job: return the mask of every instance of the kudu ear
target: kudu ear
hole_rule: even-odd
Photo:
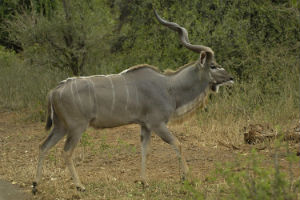
[[[204,67],[206,60],[207,56],[206,52],[202,51],[201,51],[200,55],[200,59],[199,60],[202,67]]]
[[[211,52],[201,51],[200,53],[200,57],[197,63],[197,66],[200,67],[205,68],[203,67],[208,66],[207,63],[210,63],[212,59],[212,55],[213,56]]]

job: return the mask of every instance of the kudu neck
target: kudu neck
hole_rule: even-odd
[[[209,84],[209,82],[208,77],[203,76],[195,64],[190,66],[177,73],[172,75],[173,76],[169,76],[170,82],[169,80],[169,85],[171,93],[176,103],[176,109],[185,106],[192,107],[197,105],[190,105],[192,104],[196,104],[198,103],[194,101],[200,101],[206,94]]]

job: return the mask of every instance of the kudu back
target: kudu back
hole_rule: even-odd
[[[72,159],[72,154],[83,132],[90,126],[98,129],[115,127],[128,124],[139,124],[141,129],[142,156],[141,169],[141,174],[142,182],[145,183],[146,177],[146,156],[151,134],[153,131],[166,142],[174,147],[181,163],[182,179],[188,174],[188,167],[182,152],[180,143],[174,135],[168,130],[166,125],[170,119],[183,116],[197,107],[203,100],[210,90],[218,92],[219,86],[233,82],[233,78],[222,68],[217,64],[214,58],[214,52],[208,47],[201,45],[194,45],[189,43],[188,36],[186,29],[173,22],[169,22],[163,19],[154,11],[157,20],[163,25],[178,33],[183,46],[199,54],[199,59],[195,62],[187,65],[174,72],[165,74],[160,72],[157,68],[149,65],[143,65],[132,67],[118,74],[106,75],[99,75],[84,77],[78,77],[70,78],[61,82],[58,86],[49,92],[48,97],[48,115],[46,129],[53,127],[49,135],[46,139],[40,146],[40,151],[35,180],[33,183],[33,193],[35,194],[37,190],[37,185],[41,179],[43,162],[48,151],[52,147],[61,139],[65,136],[67,137],[65,144],[63,153],[66,164],[70,172],[78,190],[85,190],[76,172]]]

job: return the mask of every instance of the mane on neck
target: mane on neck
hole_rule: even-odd
[[[127,69],[126,69],[119,74],[123,74],[133,72],[138,70],[147,68],[155,71],[161,73],[161,72],[157,67],[150,65],[146,64],[143,64],[139,65],[133,66]]]
[[[186,68],[196,63],[197,62],[191,62],[189,63],[184,65],[180,67],[174,71],[175,70],[168,69],[164,70],[164,74],[169,76],[174,75],[180,72]]]

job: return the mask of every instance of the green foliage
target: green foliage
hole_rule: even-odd
[[[111,146],[107,143],[105,135],[104,137],[103,135],[99,144],[98,149],[100,152],[103,152],[111,148]]]
[[[83,146],[85,148],[91,146],[93,146],[94,145],[92,141],[92,137],[90,136],[89,136],[85,131],[82,135],[80,142],[81,146]]]
[[[115,148],[117,152],[123,152],[136,153],[136,147],[133,145],[131,145],[125,141],[121,139],[118,139],[117,142],[117,144]]]
[[[46,93],[61,80],[71,75],[81,75],[117,73],[131,66],[144,63],[154,65],[163,70],[167,68],[175,69],[187,63],[198,59],[198,55],[182,47],[176,33],[158,23],[154,16],[152,8],[156,9],[163,18],[177,23],[188,30],[191,43],[210,46],[215,52],[217,62],[233,74],[236,80],[234,87],[222,91],[219,95],[211,97],[212,103],[208,105],[209,113],[201,113],[201,115],[210,115],[209,119],[225,116],[217,113],[223,113],[230,112],[237,117],[254,118],[255,113],[263,112],[266,119],[278,121],[288,118],[294,118],[299,107],[299,59],[298,61],[300,38],[299,10],[300,4],[296,1],[260,1],[240,0],[184,1],[148,0],[143,1],[97,0],[32,1],[32,5],[26,5],[27,1],[2,1],[2,29],[14,43],[20,45],[24,51],[17,54],[1,49],[0,59],[1,83],[1,107],[16,108],[28,107],[40,113],[45,104]]]
[[[61,80],[67,75],[61,72],[59,73],[56,71],[43,68],[34,68],[24,63],[22,57],[18,55],[12,51],[8,51],[0,46],[0,94],[0,109],[14,110],[23,109],[25,108],[30,109],[32,114],[39,113],[44,117],[44,114],[46,102],[46,97],[49,90],[53,87]],[[36,116],[35,119],[40,120],[41,118],[40,116]]]
[[[80,75],[85,73],[85,67],[94,63],[95,57],[95,52],[98,56],[100,51],[105,53],[105,42],[104,38],[113,22],[103,2],[99,0],[87,1],[78,0],[74,1],[65,0],[62,2],[57,1],[57,8],[51,12],[54,14],[50,17],[41,13],[35,12],[35,10],[26,10],[22,13],[16,14],[14,18],[7,23],[7,28],[10,34],[10,39],[16,43],[20,43],[24,50],[23,53],[28,64],[38,67],[51,68],[56,68],[67,71],[71,74],[76,75]],[[98,49],[99,45],[101,45],[102,49]]]
[[[224,166],[218,166],[214,174],[207,177],[205,181],[212,185],[217,182],[218,183],[223,179],[223,184],[218,184],[217,187],[217,192],[213,195],[209,194],[205,189],[199,190],[198,188],[206,188],[205,183],[200,183],[198,187],[197,189],[195,185],[185,181],[184,189],[190,193],[193,199],[235,199],[239,200],[244,199],[251,199],[255,200],[266,199],[264,200],[273,199],[297,199],[299,196],[299,180],[290,179],[287,174],[281,171],[279,165],[275,162],[274,166],[264,166],[262,165],[264,157],[253,150],[248,158],[238,157],[235,162],[229,163]],[[289,161],[295,163],[299,162],[299,158],[295,156]]]
[[[196,59],[198,55],[190,52],[179,44],[177,34],[162,26],[156,21],[153,14],[152,7],[156,8],[162,17],[178,23],[187,29],[192,43],[210,46],[216,52],[217,60],[242,80],[252,81],[253,75],[257,68],[262,68],[270,72],[271,65],[263,65],[264,59],[261,55],[262,51],[284,48],[288,57],[297,55],[299,51],[299,24],[297,19],[299,3],[292,1],[247,1],[237,0],[223,1],[217,0],[201,2],[194,0],[183,3],[182,1],[122,1],[116,0],[112,1],[102,0],[83,1],[79,0],[73,1],[65,0],[61,2],[44,0],[33,4],[34,9],[30,8],[16,15],[8,24],[7,30],[16,43],[20,43],[30,61],[38,66],[55,67],[69,70],[75,75],[100,72],[105,73],[118,72],[130,66],[142,63],[147,63],[155,65],[161,69],[178,67]]]
[[[30,11],[39,13],[44,16],[49,18],[53,16],[53,12],[56,8],[57,4],[57,0],[30,0],[32,1],[26,0],[4,0],[0,1],[0,45],[2,45],[6,47],[6,48],[13,49],[18,52],[22,50],[22,48],[19,43],[20,42],[15,42],[9,39],[9,31],[7,30],[5,25],[7,21],[11,20],[16,14],[24,12],[26,10],[30,10]]]
[[[157,66],[161,69],[170,68],[174,68],[196,59],[198,55],[190,52],[182,47],[179,43],[177,34],[162,26],[153,18],[153,13],[149,5],[153,2],[153,6],[163,18],[177,23],[185,27],[189,33],[190,41],[194,44],[203,44],[212,47],[216,54],[218,62],[237,75],[241,79],[251,81],[251,77],[256,68],[261,67],[270,70],[270,66],[261,66],[264,57],[260,55],[262,51],[272,48],[276,49],[284,47],[288,47],[286,54],[297,55],[295,50],[299,52],[299,23],[297,17],[298,11],[286,3],[273,3],[270,1],[259,1],[261,2],[236,0],[226,1],[215,0],[213,1],[190,1],[186,2],[178,1],[149,1],[135,1],[123,3],[119,1],[115,1],[113,9],[119,9],[120,15],[118,30],[113,37],[116,38],[113,44],[114,50],[121,58],[125,64],[132,65],[146,62]],[[129,66],[123,66],[124,69]]]

